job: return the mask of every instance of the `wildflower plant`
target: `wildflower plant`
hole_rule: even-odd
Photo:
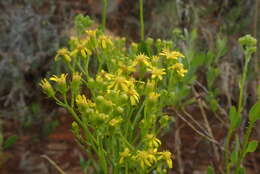
[[[65,74],[55,75],[41,81],[40,85],[45,93],[51,98],[55,100],[57,104],[67,109],[74,119],[72,126],[72,131],[75,136],[77,141],[84,149],[88,157],[89,163],[96,173],[149,173],[155,171],[158,173],[167,173],[167,169],[172,168],[173,154],[167,150],[163,150],[161,146],[161,141],[158,137],[169,125],[171,121],[170,117],[162,110],[169,102],[170,93],[176,93],[178,89],[178,85],[187,71],[182,63],[185,58],[181,53],[172,50],[172,43],[168,41],[154,40],[150,38],[141,43],[132,43],[127,47],[125,38],[112,37],[104,34],[103,30],[86,30],[84,35],[77,37],[72,37],[69,42],[69,47],[58,50],[55,60],[62,62],[67,71]]]
[[[237,174],[242,174],[246,173],[243,163],[244,159],[245,159],[247,154],[256,150],[258,145],[258,141],[254,140],[250,140],[250,136],[256,123],[256,121],[260,119],[260,102],[259,97],[257,102],[252,107],[249,112],[248,117],[248,121],[246,129],[242,130],[244,135],[241,139],[236,138],[231,147],[231,138],[234,136],[239,137],[237,132],[242,124],[245,101],[244,91],[247,78],[248,69],[249,63],[252,57],[252,54],[256,52],[256,48],[257,40],[249,35],[239,38],[239,42],[243,50],[245,56],[245,60],[242,75],[240,79],[239,86],[239,91],[238,107],[231,106],[229,114],[229,119],[230,123],[226,139],[225,146],[225,173],[228,174],[232,173]]]

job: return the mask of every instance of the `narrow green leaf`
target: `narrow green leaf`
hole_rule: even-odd
[[[260,119],[260,101],[259,101],[250,109],[249,114],[249,118],[250,122],[254,123],[255,122],[259,119]]]
[[[252,152],[256,152],[254,151],[256,150],[258,145],[258,141],[254,140],[250,142],[249,143],[247,147],[246,152],[246,153],[250,152],[248,153]]]
[[[232,131],[238,127],[240,125],[241,119],[238,113],[237,112],[235,107],[233,105],[230,109],[229,116],[230,123],[230,127],[232,130]]]
[[[207,174],[215,174],[214,170],[210,165],[207,170]]]

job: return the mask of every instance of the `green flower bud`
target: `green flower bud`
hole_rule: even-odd
[[[152,38],[148,37],[145,41],[147,45],[151,46],[153,44],[154,40]]]
[[[102,102],[105,100],[103,96],[97,96],[96,99],[97,101]]]
[[[239,37],[239,42],[242,47],[255,47],[257,44],[257,40],[253,37],[250,35],[248,34],[244,36],[240,38]]]
[[[125,110],[121,107],[119,105],[116,109],[118,112],[122,114],[124,111]]]

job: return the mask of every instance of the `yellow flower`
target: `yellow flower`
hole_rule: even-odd
[[[177,51],[171,51],[168,49],[163,49],[163,51],[158,55],[164,56],[168,59],[175,59],[173,60],[180,58],[184,58],[185,56],[179,52]]]
[[[147,66],[150,66],[150,63],[148,61],[149,58],[145,55],[144,54],[140,54],[136,56],[135,60],[134,60],[132,65],[133,67],[137,65],[143,64]]]
[[[105,49],[109,46],[113,45],[113,44],[111,40],[108,36],[102,35],[101,37],[100,35],[98,42],[101,47],[101,48]]]
[[[92,54],[91,50],[86,47],[86,43],[84,42],[81,43],[78,43],[77,48],[72,51],[72,55],[74,55],[74,56],[78,54],[79,54],[84,58],[88,58],[86,57],[92,55]]]
[[[76,81],[77,82],[81,81],[81,76],[78,72],[74,72],[72,76],[72,81]]]
[[[106,72],[104,70],[100,70],[102,71],[98,73],[96,79],[103,80],[112,80],[113,77],[114,79],[114,75]]]
[[[71,60],[70,53],[68,49],[66,48],[62,48],[58,50],[56,55],[54,59],[56,60],[54,61],[57,61],[59,57],[64,57],[64,59],[68,62],[72,61]]]
[[[126,93],[129,97],[130,99],[131,105],[136,105],[139,101],[139,95],[135,89],[131,88],[129,88],[126,92]]]
[[[169,67],[170,69],[175,70],[176,70],[176,71],[181,77],[185,77],[184,76],[187,71],[188,70],[184,69],[183,64],[179,63],[177,63]]]
[[[122,118],[115,118],[109,121],[109,125],[113,127],[117,126],[121,121],[122,123]]]
[[[59,91],[62,93],[65,93],[67,90],[66,80],[67,74],[61,74],[60,77],[59,77],[55,75],[54,75],[51,77],[50,78],[51,81],[55,81],[56,82],[58,86],[57,86]]]
[[[99,113],[101,112],[96,111],[95,115],[98,120],[106,121],[109,117],[110,116],[104,113]]]
[[[87,108],[88,107],[92,107],[92,108],[96,106],[95,103],[94,103],[90,100],[85,98],[87,97],[84,95],[78,95],[76,98],[76,102],[79,107]]]
[[[51,85],[47,79],[42,79],[44,80],[41,80],[40,84],[39,84],[43,90],[49,97],[53,97],[55,95],[55,91],[53,89]]]
[[[126,79],[125,77],[121,76],[116,76],[113,80],[112,85],[111,83],[108,87],[108,89],[119,90],[128,91],[129,86],[131,86],[131,82]]]
[[[129,66],[124,63],[120,61],[119,63],[118,61],[119,69],[119,74],[124,73],[130,73],[135,71],[135,68],[133,66]]]
[[[159,78],[157,79],[162,80],[163,77],[161,77],[167,73],[163,72],[166,70],[164,68],[160,69],[156,67],[151,66],[148,70],[151,71],[152,75],[152,79]]]
[[[87,30],[84,32],[86,32],[88,36],[92,37],[96,37],[96,34],[97,30]]]
[[[133,158],[136,159],[139,161],[142,168],[149,167],[151,167],[157,160],[153,151],[137,151],[137,155]]]
[[[161,145],[161,141],[152,134],[149,134],[145,136],[145,140],[150,148],[157,148]]]
[[[148,97],[149,101],[154,102],[156,102],[158,98],[160,95],[160,94],[154,92],[150,92],[148,95]]]
[[[124,161],[124,159],[131,156],[130,150],[127,148],[125,148],[123,152],[120,152],[120,157],[119,164],[122,164]]]
[[[171,160],[172,156],[171,152],[167,151],[163,151],[165,152],[158,152],[159,156],[160,155],[158,159],[158,160],[162,160],[161,159],[166,161],[167,164],[169,168],[172,168],[172,158]]]
[[[160,57],[158,56],[152,56],[151,60],[153,64],[157,64],[159,61]]]

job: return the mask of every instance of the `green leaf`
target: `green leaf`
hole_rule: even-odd
[[[230,128],[232,131],[237,128],[240,124],[241,120],[240,116],[237,112],[235,107],[233,105],[230,109],[229,116],[230,124]]]
[[[246,173],[244,168],[240,167],[239,170],[238,174],[245,174]]]
[[[257,148],[258,144],[258,141],[254,140],[250,142],[249,143],[247,147],[246,152],[246,153],[255,152]]]
[[[3,145],[3,149],[5,149],[9,148],[14,145],[18,138],[18,136],[14,135],[10,136],[9,136],[6,141],[5,141]]]
[[[238,159],[238,151],[234,150],[231,154],[231,163],[234,164]]]
[[[215,174],[214,170],[210,165],[207,170],[207,174]]]
[[[249,118],[250,122],[255,123],[259,118],[260,120],[260,101],[259,101],[250,109],[249,114]]]

